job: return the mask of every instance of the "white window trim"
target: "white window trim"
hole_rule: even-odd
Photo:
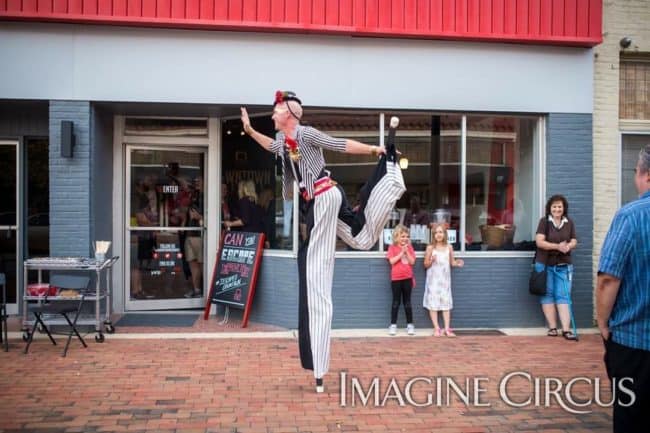
[[[26,162],[24,162],[23,148],[25,141],[22,139],[1,139],[0,145],[14,146],[15,158],[16,156],[15,167],[16,181],[15,196],[16,200],[14,204],[15,208],[15,221],[13,225],[2,226],[4,228],[15,231],[16,240],[15,259],[15,277],[16,285],[15,289],[16,303],[6,303],[7,314],[12,315],[18,314],[19,310],[19,305],[23,304],[22,299],[22,288],[24,283],[22,270],[23,264],[20,258],[24,256],[24,248],[23,235],[22,231],[28,228],[22,226],[23,212],[24,204],[21,189],[23,185],[23,173],[21,168]],[[9,296],[9,287],[7,287],[7,296]],[[25,184],[24,188],[28,187]]]
[[[132,116],[114,115],[113,120],[114,127],[113,134],[113,201],[114,205],[112,210],[113,224],[113,251],[121,251],[125,248],[124,237],[126,226],[124,186],[127,178],[126,153],[127,145],[160,145],[164,146],[171,145],[181,148],[204,148],[207,152],[207,164],[206,171],[207,175],[206,196],[207,215],[213,228],[206,233],[206,262],[204,266],[204,275],[211,276],[212,271],[210,263],[215,263],[219,238],[217,227],[221,224],[217,201],[211,185],[219,185],[218,181],[221,177],[221,124],[219,118],[166,116]],[[206,120],[208,131],[208,137],[174,137],[135,135],[125,135],[125,124],[127,118],[140,118],[199,120]],[[130,286],[130,282],[126,280],[128,262],[119,259],[112,271],[113,287],[112,301],[115,312],[126,312],[126,288]],[[210,282],[206,278],[203,284],[207,286]],[[152,308],[156,306],[155,302],[148,305]]]
[[[623,206],[622,199],[622,181],[623,139],[623,135],[645,135],[650,136],[650,121],[634,120],[636,121],[622,120],[619,123],[619,127],[618,142],[616,179],[617,202],[619,206]]]

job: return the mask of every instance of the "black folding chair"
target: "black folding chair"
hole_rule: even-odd
[[[7,322],[8,314],[7,316],[6,297],[6,278],[4,273],[0,273],[0,284],[2,287],[2,302],[0,305],[0,342],[3,342],[5,352],[9,351],[8,350],[8,337]]]
[[[85,348],[87,345],[77,329],[76,324],[82,309],[84,300],[84,293],[81,292],[86,289],[90,280],[88,277],[71,275],[53,275],[50,279],[50,285],[58,287],[63,290],[79,290],[78,297],[63,300],[59,297],[55,300],[48,300],[46,295],[42,301],[34,305],[30,306],[30,310],[33,314],[35,319],[27,341],[24,353],[27,353],[32,342],[34,333],[37,329],[41,329],[46,333],[53,345],[57,345],[52,335],[54,333],[49,329],[44,320],[44,315],[59,315],[63,317],[69,326],[68,338],[62,356],[65,357],[73,335],[75,334]],[[71,314],[75,315],[70,319]]]

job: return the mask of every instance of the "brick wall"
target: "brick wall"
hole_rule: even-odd
[[[631,53],[640,52],[650,54],[650,4],[647,0],[617,0],[603,2],[603,22],[604,38],[603,43],[595,48],[594,89],[594,119],[593,136],[594,146],[593,150],[594,160],[593,168],[594,188],[594,237],[592,273],[594,280],[603,241],[614,214],[619,207],[620,171],[619,90],[619,61],[621,50],[619,43],[620,39],[626,36],[632,38],[633,44],[624,52]],[[650,124],[645,127],[650,133]]]
[[[90,186],[92,154],[90,144],[90,102],[52,100],[49,106],[49,118],[50,204],[50,251],[53,256],[87,256],[90,252],[91,208],[91,190]],[[73,132],[75,136],[75,144],[72,158],[62,158],[60,152],[60,125],[62,120],[73,120]]]
[[[579,246],[573,256],[575,268],[573,283],[574,312],[578,326],[590,326],[593,306],[591,269],[593,208],[592,179],[592,116],[588,114],[550,114],[547,123],[547,186],[547,196],[557,193],[565,194],[570,204],[570,215],[576,224]],[[465,268],[452,270],[452,286],[454,306],[452,323],[454,327],[530,327],[545,326],[538,299],[527,293],[527,282],[530,270],[531,258],[465,258]],[[338,258],[336,262],[333,289],[334,316],[333,328],[388,327],[391,299],[388,262],[381,258]],[[297,327],[298,278],[296,260],[290,258],[264,257],[252,313],[251,320],[293,328]],[[412,295],[415,326],[421,328],[432,328],[427,312],[422,306],[425,276],[421,257],[416,264],[416,286]],[[398,324],[405,327],[404,312],[400,310]]]

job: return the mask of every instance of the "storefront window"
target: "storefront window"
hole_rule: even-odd
[[[637,199],[638,195],[634,182],[635,170],[640,150],[644,148],[647,143],[650,142],[650,134],[624,134],[622,137],[622,156],[621,179],[621,204],[623,205]]]
[[[379,145],[380,117],[380,112],[370,113],[366,112],[362,113],[322,112],[305,112],[305,123],[314,127],[334,137],[358,140],[366,144]],[[368,155],[353,155],[334,151],[324,150],[324,154],[327,170],[331,171],[333,177],[342,188],[349,206],[353,208],[358,205],[359,193],[361,188],[371,175],[376,165],[376,159]],[[337,238],[336,251],[353,251],[353,249]],[[377,250],[378,246],[372,249]]]
[[[391,230],[398,222],[410,228],[411,238],[416,251],[423,251],[430,240],[431,223],[443,223],[447,227],[449,243],[458,251],[478,251],[533,250],[536,224],[541,213],[539,175],[540,169],[539,117],[419,113],[382,113],[378,111],[306,110],[302,122],[335,137],[349,138],[373,145],[381,144],[381,130],[387,131],[388,118],[394,114],[401,118],[396,140],[407,191],[397,203],[385,230],[384,236],[371,251],[386,250],[391,241]],[[348,204],[352,207],[356,206],[358,192],[376,165],[376,160],[367,155],[352,155],[324,150],[327,168],[344,191]],[[251,164],[258,148],[237,144],[238,152],[249,151],[249,164],[241,167],[242,173],[258,173],[254,170],[267,170],[275,175],[275,236],[271,249],[292,249],[289,240],[296,237],[291,221],[293,203],[281,202],[281,166],[277,163],[273,171],[262,162]],[[223,170],[227,180],[240,176],[233,168]],[[337,251],[351,251],[340,239],[336,245]],[[229,141],[247,140],[235,131]],[[265,127],[260,119],[256,129]]]
[[[445,224],[448,232],[448,242],[456,249],[460,249],[458,239],[461,220],[461,158],[462,154],[461,141],[461,115],[404,114],[400,116],[400,126],[396,137],[397,146],[401,153],[401,160],[407,191],[397,203],[396,207],[400,217],[400,222],[410,229],[411,239],[416,251],[423,251],[430,240],[431,223]]]
[[[223,122],[222,133],[223,151],[221,195],[221,213],[220,218],[222,222],[240,220],[250,226],[249,231],[264,232],[266,239],[265,248],[275,250],[292,250],[294,237],[293,228],[293,200],[284,201],[282,195],[282,161],[263,149],[248,136],[243,133],[240,119],[230,119]],[[276,136],[270,115],[251,116],[251,124],[258,131],[270,137]],[[242,197],[245,185],[250,197]],[[239,226],[230,228],[232,230],[243,230]]]
[[[539,215],[531,211],[536,200],[534,185],[533,149],[536,125],[536,119],[492,116],[467,116],[466,146],[467,152],[466,175],[466,249],[471,250],[525,250],[532,249],[533,232]]]

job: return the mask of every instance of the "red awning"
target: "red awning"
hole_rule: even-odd
[[[602,42],[602,0],[0,0],[0,20],[48,21],[73,23],[104,24],[221,30],[267,32],[335,34],[354,36],[526,43],[592,47]]]

